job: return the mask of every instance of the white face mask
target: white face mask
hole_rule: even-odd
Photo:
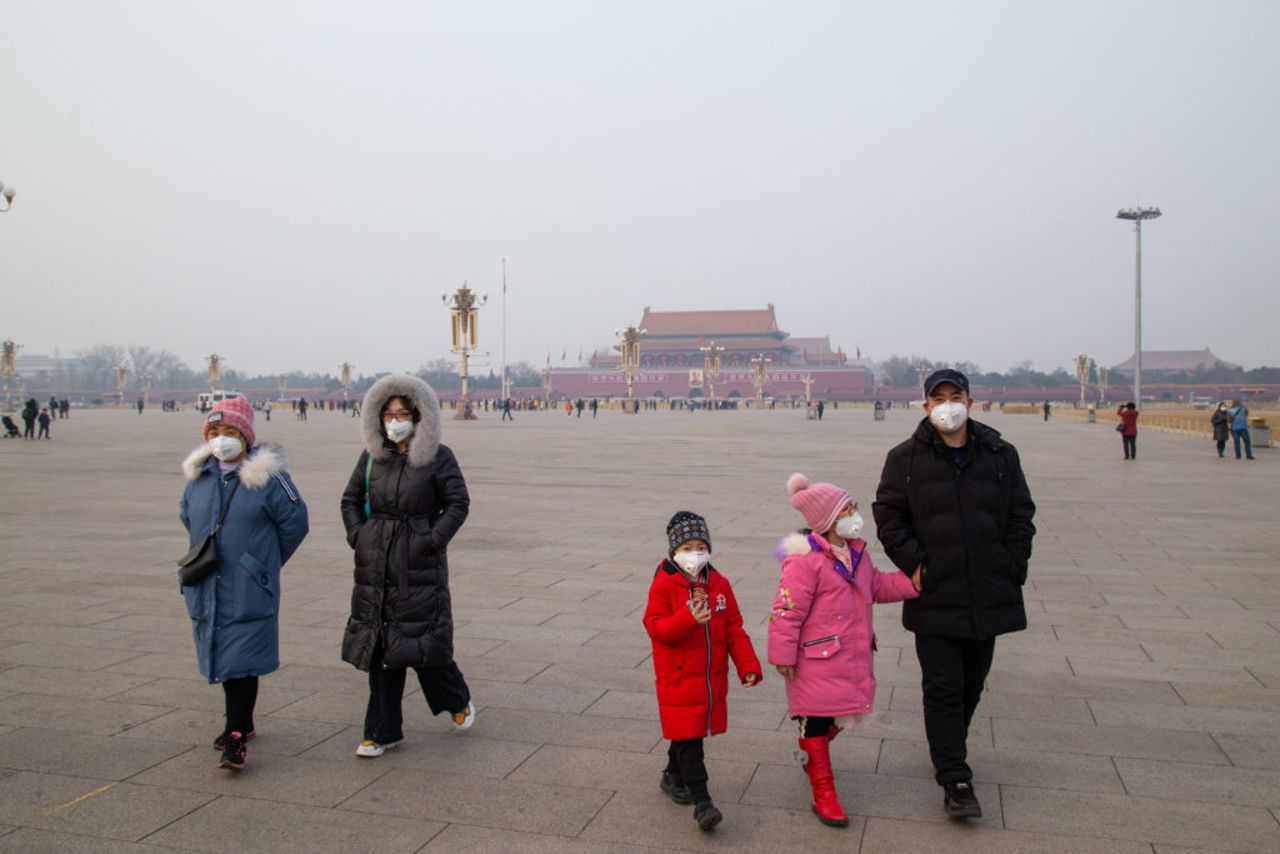
[[[243,453],[244,446],[241,440],[228,436],[217,436],[209,439],[208,444],[211,452],[214,457],[223,462],[228,462],[237,458]]]
[[[840,519],[836,522],[835,529],[836,534],[842,538],[848,540],[857,538],[863,529],[864,522],[859,512],[855,511],[851,516]]]
[[[957,401],[945,402],[931,407],[929,415],[931,421],[937,429],[944,433],[954,433],[963,427],[968,417],[968,408],[964,403]]]
[[[414,432],[415,424],[411,421],[404,421],[394,420],[386,425],[386,432],[389,439],[394,442],[398,443],[405,440]]]
[[[691,578],[696,578],[701,571],[709,562],[709,552],[703,551],[693,551],[689,552],[677,552],[672,559],[682,571]]]

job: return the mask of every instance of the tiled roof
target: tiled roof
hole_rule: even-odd
[[[822,337],[790,337],[784,342],[786,346],[794,351],[801,352],[814,356],[829,354],[833,353],[828,335]]]
[[[786,336],[778,328],[773,304],[764,309],[713,311],[653,311],[646,307],[640,325],[647,333],[647,337],[697,337],[714,338],[718,336],[743,335]]]
[[[686,351],[694,351],[713,342],[718,346],[724,347],[726,351],[761,350],[778,350],[785,348],[786,342],[777,338],[756,336],[746,337],[716,338],[712,336],[702,337],[674,337],[653,339],[653,335],[647,335],[641,339],[641,352]]]
[[[1143,371],[1191,371],[1201,368],[1211,368],[1220,362],[1226,367],[1233,368],[1239,366],[1220,359],[1211,352],[1208,347],[1202,350],[1182,351],[1143,351]],[[1133,371],[1135,366],[1135,358],[1132,356],[1125,361],[1112,367],[1116,371]]]

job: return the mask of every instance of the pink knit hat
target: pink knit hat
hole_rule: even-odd
[[[247,399],[242,394],[216,402],[213,406],[203,425],[203,436],[207,441],[212,427],[217,424],[225,424],[236,428],[245,438],[246,448],[252,448],[256,443],[254,428],[254,412]]]
[[[820,483],[810,484],[805,475],[797,473],[790,476],[787,481],[787,488],[791,495],[791,505],[801,512],[809,529],[816,533],[822,534],[831,529],[838,515],[851,501],[849,494],[839,487],[828,483]]]

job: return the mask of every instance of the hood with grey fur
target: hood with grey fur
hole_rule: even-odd
[[[382,423],[382,412],[390,398],[399,397],[420,414],[420,419],[408,441],[408,466],[419,469],[430,464],[435,458],[440,445],[441,423],[439,400],[433,389],[424,381],[411,375],[393,374],[380,379],[366,392],[361,409],[361,426],[363,438],[370,454],[376,460],[382,461],[390,458],[393,450],[385,446],[386,437]]]
[[[283,447],[275,442],[263,442],[251,449],[248,457],[240,466],[239,477],[242,484],[247,490],[255,490],[264,488],[272,478],[287,470],[287,460]],[[196,480],[213,454],[207,443],[192,451],[182,463],[183,472],[188,480]]]

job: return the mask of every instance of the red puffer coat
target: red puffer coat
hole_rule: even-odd
[[[755,673],[758,682],[763,673],[749,637],[742,627],[743,619],[728,581],[709,565],[701,582],[694,584],[669,560],[664,560],[656,570],[643,620],[651,640],[657,694],[663,737],[674,741],[722,734],[727,728],[728,657],[732,656],[740,682]],[[711,617],[709,623],[698,625],[690,608],[695,588],[702,588],[707,594]]]

